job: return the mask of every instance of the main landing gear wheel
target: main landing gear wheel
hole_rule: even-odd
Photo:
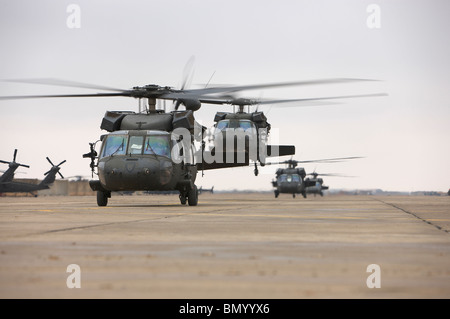
[[[279,194],[279,192],[277,191],[274,192],[275,198],[278,198]]]
[[[189,206],[196,206],[198,203],[198,191],[197,186],[194,185],[194,188],[190,189],[188,193],[188,202]]]
[[[107,206],[108,201],[109,200],[107,199],[111,197],[110,193],[105,192],[101,191],[97,191],[97,202],[98,206]]]

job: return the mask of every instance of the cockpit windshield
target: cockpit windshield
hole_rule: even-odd
[[[223,120],[218,122],[216,126],[217,130],[221,131],[228,128],[232,128],[234,129],[238,128],[242,128],[244,131],[250,129],[254,128],[254,124],[249,120],[240,120],[234,119],[230,120],[226,119],[228,120]]]
[[[156,155],[165,156],[170,158],[170,146],[169,135],[146,135],[148,136],[139,135],[135,136],[119,135],[108,135],[105,141],[101,157],[130,154],[131,155]]]
[[[143,154],[154,154],[162,156],[170,157],[169,136],[156,136],[150,135],[145,137],[144,149]]]
[[[101,157],[116,155],[123,155],[126,153],[128,138],[128,136],[124,135],[109,135],[104,143],[103,151]]]
[[[278,181],[281,182],[287,182],[289,183],[293,182],[297,183],[300,182],[300,176],[296,174],[283,174],[279,176]]]

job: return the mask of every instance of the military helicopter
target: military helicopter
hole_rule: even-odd
[[[130,89],[121,89],[90,84],[56,79],[21,79],[14,82],[54,85],[110,91],[106,93],[98,93],[47,95],[12,96],[0,97],[0,100],[13,99],[92,97],[130,97],[138,99],[140,107],[142,98],[147,102],[139,112],[125,111],[107,111],[104,116],[100,128],[108,132],[100,137],[98,141],[90,143],[90,151],[82,156],[91,159],[90,167],[92,174],[98,174],[98,180],[90,180],[90,188],[97,192],[97,204],[105,207],[113,191],[178,191],[181,204],[198,205],[198,190],[195,184],[197,172],[203,170],[226,168],[249,165],[249,155],[243,150],[214,148],[210,151],[205,150],[203,138],[206,128],[198,123],[194,117],[194,112],[200,109],[202,103],[217,104],[229,103],[222,94],[228,94],[240,91],[279,87],[358,81],[361,79],[331,79],[250,85],[210,87],[199,89],[185,89],[183,84],[181,89],[152,84]],[[175,104],[175,110],[168,112],[156,108],[156,100],[172,100]],[[266,153],[279,157],[278,146],[266,145]],[[202,142],[201,148],[196,151],[195,142]],[[96,151],[97,142],[101,142],[100,151]],[[179,110],[180,105],[184,106],[185,110]],[[292,148],[290,154],[296,151]]]
[[[387,96],[383,93],[372,94],[310,98],[294,99],[257,99],[239,98],[232,95],[223,95],[204,101],[210,104],[227,104],[239,108],[234,112],[217,112],[214,119],[214,131],[213,136],[214,148],[232,151],[243,150],[254,163],[254,173],[256,177],[259,174],[258,165],[264,166],[267,157],[295,155],[295,146],[291,145],[267,145],[268,138],[271,126],[264,112],[256,110],[250,113],[250,106],[271,105],[275,105],[287,103],[296,103],[296,106],[308,106],[308,103],[313,103],[317,101],[343,99],[365,97],[372,97]],[[332,79],[328,80],[324,80],[303,82],[302,85],[326,84],[352,82],[355,81],[370,81],[372,80],[352,79]],[[247,112],[244,111],[247,105]]]
[[[0,163],[8,164],[9,166],[8,168],[0,178],[0,183],[5,183],[10,182],[13,180],[15,172],[16,171],[18,167],[23,167],[28,168],[31,166],[22,164],[16,162],[17,150],[18,149],[15,149],[12,162],[5,161],[0,159]]]
[[[202,186],[198,189],[199,193],[200,194],[204,192],[208,192],[212,194],[214,193],[214,187],[213,185],[210,189],[206,189],[205,187],[205,190]]]
[[[276,172],[276,179],[271,182],[273,187],[275,188],[274,193],[276,198],[282,193],[292,194],[295,199],[296,194],[301,194],[305,199],[308,192],[312,193],[316,191],[314,187],[316,187],[317,180],[306,178],[307,175],[304,168],[297,168],[298,163],[333,163],[341,161],[361,158],[363,157],[343,157],[341,158],[334,158],[314,160],[310,160],[300,161],[291,159],[283,162],[269,163],[265,165],[287,164],[288,168],[279,168]],[[320,185],[320,194],[322,190],[322,185],[323,181],[320,177],[321,182]]]
[[[352,176],[337,174],[332,173],[320,174],[314,171],[313,173],[306,174],[312,176],[311,178],[307,177],[305,180],[306,194],[314,194],[314,196],[318,195],[323,196],[323,191],[329,189],[329,186],[327,186],[323,185],[324,182],[322,178],[318,177],[319,175],[321,176],[338,177],[355,177],[353,176]]]
[[[19,182],[12,181],[12,179],[4,181],[0,179],[0,193],[19,192],[31,193],[38,190],[49,189],[51,184],[53,184],[55,180],[56,174],[59,174],[61,178],[64,178],[60,171],[60,166],[67,161],[65,160],[55,166],[48,157],[46,157],[47,161],[52,165],[51,169],[44,174],[45,178],[39,184],[35,184]],[[29,167],[28,165],[24,167]]]

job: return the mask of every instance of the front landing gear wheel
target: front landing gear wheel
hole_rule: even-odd
[[[180,194],[179,196],[180,202],[182,205],[186,205],[187,201],[186,195],[181,193]]]
[[[109,196],[110,197],[111,197],[110,193],[108,193],[101,191],[97,191],[97,202],[98,206],[107,206]]]
[[[198,191],[197,186],[194,185],[194,188],[190,189],[188,193],[188,202],[189,206],[196,206],[198,203]]]

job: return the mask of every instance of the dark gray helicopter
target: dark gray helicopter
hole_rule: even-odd
[[[198,190],[195,182],[198,171],[243,166],[249,166],[249,154],[244,150],[215,148],[209,151],[205,150],[203,138],[206,128],[198,123],[194,117],[194,112],[200,109],[202,103],[217,104],[230,103],[225,94],[241,91],[277,87],[357,81],[366,81],[357,79],[332,79],[251,85],[210,87],[201,89],[184,89],[185,84],[179,89],[151,84],[126,90],[76,82],[54,79],[42,79],[28,80],[13,80],[18,82],[54,85],[110,91],[106,93],[49,95],[12,96],[0,97],[0,100],[34,98],[111,97],[129,97],[146,100],[145,110],[137,112],[121,111],[106,111],[100,127],[109,133],[100,136],[101,145],[98,153],[95,148],[98,141],[90,144],[90,152],[82,156],[91,159],[90,167],[93,174],[96,168],[99,179],[90,181],[91,189],[97,192],[97,204],[105,207],[113,191],[179,191],[181,204],[198,205]],[[168,112],[156,109],[156,100],[172,100],[175,104],[175,110]],[[279,156],[279,152],[274,151],[278,146],[265,145],[264,150],[268,156]],[[201,148],[196,151],[195,142],[202,142]],[[184,105],[185,110],[179,110],[179,105]],[[290,155],[296,151],[292,147]]]
[[[323,191],[328,189],[330,188],[322,183],[324,183],[323,179],[318,177],[319,173],[314,172],[306,175],[312,175],[311,179],[310,177],[306,178],[304,182],[305,182],[305,186],[306,194],[311,194],[323,196]],[[326,176],[331,176],[328,174],[321,174],[319,175]]]
[[[323,196],[323,191],[329,189],[329,186],[323,185],[324,182],[322,178],[318,177],[319,175],[321,176],[336,177],[355,177],[353,176],[344,175],[331,173],[320,174],[314,171],[313,173],[307,174],[313,177],[307,177],[305,180],[306,194],[311,194]]]
[[[239,98],[232,95],[226,95],[218,96],[204,101],[210,104],[224,104],[231,105],[239,109],[235,112],[217,112],[214,119],[214,127],[213,140],[215,149],[232,150],[244,149],[250,160],[254,162],[254,173],[256,177],[259,174],[258,165],[264,166],[266,157],[273,157],[280,156],[295,155],[295,146],[291,145],[268,145],[267,142],[271,127],[264,113],[257,110],[250,113],[250,106],[271,105],[294,103],[296,107],[305,106],[316,101],[343,99],[366,97],[374,97],[387,96],[383,93],[375,94],[353,95],[343,96],[336,96],[313,98],[291,99],[268,99],[264,100],[258,99]],[[304,85],[327,84],[352,82],[357,81],[374,81],[363,79],[347,79],[336,79],[307,81],[300,83]],[[247,106],[247,112],[245,112],[245,106]],[[299,103],[307,103],[302,105]]]
[[[312,193],[316,192],[316,187],[318,193],[321,194],[322,190],[329,187],[325,186],[322,186],[323,181],[319,184],[321,188],[317,188],[317,184],[318,180],[315,179],[305,178],[307,175],[304,168],[299,168],[296,166],[300,163],[334,163],[340,161],[363,158],[361,157],[345,157],[341,158],[335,158],[303,161],[291,160],[275,163],[266,163],[266,165],[287,164],[288,168],[279,168],[276,172],[276,179],[272,181],[272,186],[275,188],[274,193],[276,198],[282,193],[292,194],[295,199],[296,194],[301,194],[305,199],[308,193]]]
[[[12,179],[5,181],[1,180],[0,185],[0,193],[20,192],[29,193],[39,190],[49,189],[51,184],[53,184],[55,180],[56,174],[59,174],[61,178],[64,178],[60,171],[60,166],[67,161],[65,160],[55,166],[48,157],[46,157],[47,161],[52,165],[51,169],[44,174],[45,178],[39,184],[35,184],[19,182],[13,181]],[[28,165],[24,167],[29,167]]]
[[[16,162],[17,150],[18,149],[15,149],[12,162],[5,161],[0,159],[0,163],[8,164],[8,168],[0,178],[0,184],[10,182],[13,180],[15,172],[16,171],[18,167],[23,167],[28,168],[31,166],[22,164]]]

